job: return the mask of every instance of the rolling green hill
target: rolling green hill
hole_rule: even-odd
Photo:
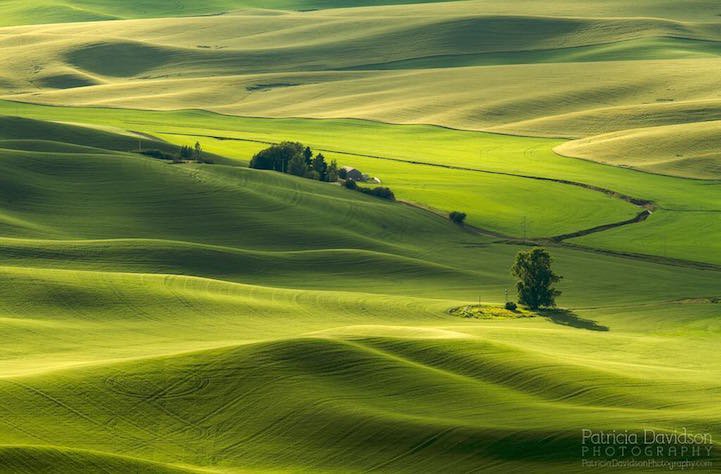
[[[706,299],[717,290],[717,273],[559,249],[553,250],[565,279],[563,303],[573,311],[517,320],[468,321],[448,314],[447,309],[478,298],[498,303],[510,281],[506,269],[517,247],[462,230],[425,211],[377,200],[331,185],[236,166],[174,164],[122,151],[130,137],[69,125],[10,118],[4,120],[4,138],[23,138],[22,144],[3,155],[4,208],[28,225],[3,227],[0,302],[4,345],[0,392],[14,412],[3,411],[0,465],[6,472],[55,472],[59,469],[155,472],[241,472],[245,470],[465,470],[488,465],[511,472],[537,468],[573,471],[577,461],[577,431],[583,427],[672,429],[679,424],[701,430],[720,415],[706,400],[718,396],[707,366],[716,364],[717,305]],[[69,142],[32,141],[27,130],[66,134]],[[636,288],[634,293],[618,294],[617,285]]]
[[[721,149],[720,136],[721,122],[710,121],[699,123],[654,127],[647,129],[635,129],[596,136],[563,144],[556,149],[561,154],[594,160],[616,165],[627,166],[659,173],[702,179],[721,178]]]
[[[364,121],[242,118],[197,111],[157,112],[126,110],[47,107],[0,102],[0,111],[31,118],[96,126],[103,123],[108,130],[130,130],[159,137],[179,145],[191,145],[198,139],[208,151],[227,157],[226,163],[244,166],[252,154],[274,142],[290,139],[301,140],[343,165],[354,166],[379,178],[396,191],[399,198],[444,214],[454,210],[467,211],[469,223],[493,233],[518,238],[547,238],[626,220],[648,207],[654,211],[644,222],[579,238],[576,242],[585,244],[603,238],[603,249],[626,253],[637,253],[696,262],[721,263],[721,253],[717,247],[719,231],[714,224],[721,202],[716,181],[663,176],[563,157],[555,153],[577,143],[561,141],[452,130],[426,126],[396,126]],[[705,228],[704,232],[689,236],[683,228]],[[643,239],[625,239],[628,233],[643,235]],[[621,237],[608,240],[614,233]],[[574,202],[570,210],[565,202]]]
[[[721,9],[714,0],[554,1],[217,0],[203,1],[9,0],[0,4],[0,445],[0,473],[479,472],[589,472],[580,455],[582,429],[670,433],[684,428],[721,437],[718,339],[721,335],[720,159],[718,146]],[[378,177],[399,199],[389,202],[332,184],[247,167],[253,153],[284,140],[299,140],[330,159]],[[501,307],[516,297],[509,269],[517,252],[535,244],[549,248],[561,279],[559,308],[515,313]],[[200,141],[207,163],[175,162],[138,153],[157,149],[168,156]],[[485,311],[479,319],[462,317],[451,309],[475,303]],[[448,222],[452,210],[468,212],[466,226]],[[706,460],[721,462],[716,448]]]
[[[45,24],[54,23],[100,21],[145,18],[204,16],[222,15],[238,10],[252,9],[285,10],[309,10],[333,8],[412,3],[423,3],[427,0],[302,0],[211,0],[200,3],[188,0],[178,0],[171,3],[151,0],[135,0],[124,2],[114,2],[99,0],[7,0],[0,7],[0,26]]]
[[[632,130],[643,128],[652,136],[670,134],[654,127],[685,125],[689,134],[704,134],[703,123],[720,119],[715,75],[720,59],[721,22],[710,4],[698,1],[683,9],[667,2],[594,2],[581,6],[555,1],[545,7],[523,1],[509,5],[476,0],[459,2],[345,7],[341,2],[330,5],[265,5],[288,10],[245,10],[243,2],[210,2],[201,6],[163,6],[157,2],[120,6],[94,1],[91,8],[108,17],[126,19],[112,22],[87,22],[2,28],[3,64],[0,68],[2,98],[59,105],[127,107],[162,110],[196,108],[243,116],[369,119],[397,123],[434,124],[456,128],[550,137],[585,138],[596,144],[607,133],[624,132],[630,149],[645,147],[644,137]],[[677,152],[668,157],[643,158],[642,169],[688,177],[713,177],[719,160],[713,153],[689,156]],[[579,150],[581,157],[631,165],[640,158],[608,158],[615,150]],[[218,11],[234,11],[228,15],[190,16]],[[74,8],[84,12],[89,6],[75,3]]]

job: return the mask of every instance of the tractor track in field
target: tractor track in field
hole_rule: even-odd
[[[635,217],[621,221],[614,222],[572,232],[541,239],[537,238],[528,240],[547,240],[558,242],[608,230],[645,221],[658,208],[653,201],[636,197],[607,188],[577,181],[533,175],[444,164],[415,160],[409,160],[384,156],[350,152],[326,148],[317,148],[320,152],[334,153],[344,155],[396,162],[413,165],[437,167],[447,169],[534,180],[554,183],[582,188],[591,191],[601,193],[609,197],[622,200],[642,209]],[[160,134],[182,136],[193,136],[205,138],[210,138],[222,141],[237,141],[272,145],[277,142],[222,136],[156,131]],[[506,239],[514,239],[509,236],[489,230],[467,225],[466,228],[473,229],[479,233]],[[416,203],[403,201],[404,204],[422,209],[441,216],[442,212]]]

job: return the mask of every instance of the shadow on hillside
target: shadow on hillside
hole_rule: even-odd
[[[486,248],[490,247],[491,243],[492,242],[475,242],[459,241],[458,244],[463,246],[465,248]]]
[[[601,325],[595,321],[583,318],[579,316],[572,311],[565,309],[548,309],[544,310],[539,310],[538,313],[542,316],[546,317],[556,324],[594,331],[608,331],[611,329],[607,326]]]

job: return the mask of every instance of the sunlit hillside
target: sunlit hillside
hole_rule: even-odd
[[[463,1],[215,0],[205,1],[10,0],[0,4],[0,399],[0,473],[482,472],[588,472],[581,449],[583,430],[673,433],[683,429],[720,438],[721,236],[721,6],[711,1]],[[256,153],[285,141],[297,141],[325,159],[376,179],[356,184],[249,167]],[[536,247],[547,248],[559,276],[557,307],[506,309],[518,297],[511,269],[516,253]],[[704,455],[703,473],[721,466],[717,449]],[[395,199],[374,196],[371,186],[388,187]],[[462,223],[448,219],[452,211],[467,214]]]

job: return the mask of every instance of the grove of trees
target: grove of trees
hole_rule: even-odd
[[[322,153],[314,154],[311,148],[298,142],[285,141],[271,146],[256,153],[250,161],[249,166],[256,169],[272,170],[310,179],[328,182],[334,182],[344,178],[344,186],[349,189],[354,190],[377,197],[393,201],[395,200],[395,196],[391,189],[384,187],[361,187],[354,181],[345,179],[335,160],[328,162]]]
[[[197,141],[193,147],[184,145],[179,148],[176,154],[156,149],[152,149],[138,150],[137,153],[154,158],[171,161],[178,163],[186,161],[195,161],[201,163],[212,163],[212,161],[203,158],[202,146]]]
[[[298,142],[291,142],[287,141],[279,144],[275,144],[255,154],[250,161],[250,168],[270,170],[321,181],[334,182],[338,180],[339,176],[338,166],[335,160],[328,162],[322,153],[314,154],[310,147],[305,146]]]

